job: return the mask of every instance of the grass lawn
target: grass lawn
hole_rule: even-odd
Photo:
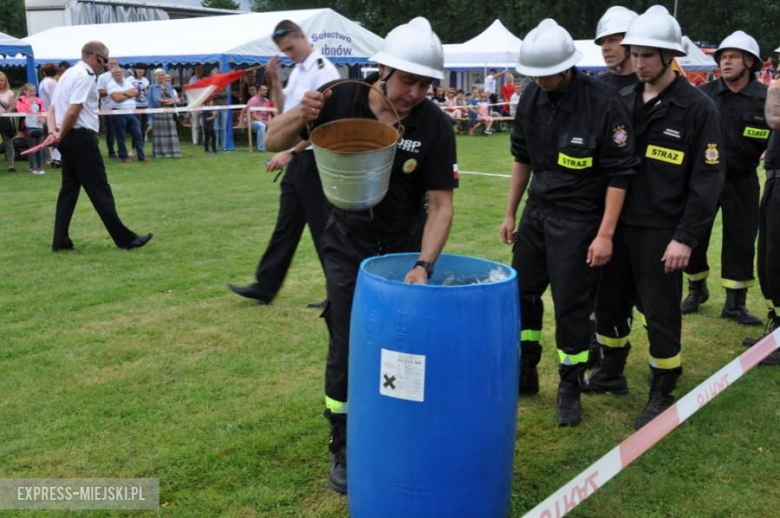
[[[325,297],[324,280],[309,236],[305,235],[282,291],[272,305],[262,308],[227,291],[226,283],[248,283],[275,222],[279,189],[262,167],[269,155],[238,151],[205,156],[200,148],[183,144],[183,159],[158,159],[149,164],[108,163],[108,173],[122,220],[137,233],[155,232],[154,240],[140,251],[117,250],[83,192],[70,229],[77,251],[54,254],[49,249],[60,176],[53,168],[44,177],[0,172],[0,478],[76,477],[150,477],[161,481],[161,514],[183,516],[346,516],[346,499],[327,490],[327,423],[322,417],[326,329],[317,312],[304,306]],[[758,366],[574,511],[573,516],[773,516],[780,506],[780,412],[776,403],[780,382],[780,369]],[[548,299],[540,395],[521,400],[510,515],[522,515],[633,432],[632,423],[647,399],[647,339],[642,329],[634,332],[627,373],[632,393],[627,396],[583,396],[583,423],[577,428],[558,428],[554,419],[557,377],[551,304]],[[697,315],[684,317],[683,337],[684,372],[677,394],[683,395],[743,351],[741,338],[760,332],[718,319],[724,297],[719,285],[719,222],[710,249],[712,298]],[[456,194],[454,230],[445,251],[511,262],[510,249],[498,240],[506,200],[507,178],[463,175]],[[504,133],[488,137],[458,137],[460,171],[510,172],[508,136]],[[764,315],[758,288],[750,291],[749,306],[753,314]]]

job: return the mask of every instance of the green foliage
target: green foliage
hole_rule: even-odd
[[[0,17],[0,32],[2,32],[18,38],[22,38],[27,36],[27,30],[25,8],[24,0],[0,0],[0,13],[3,13]]]
[[[208,8],[223,9],[232,10],[237,10],[240,8],[240,4],[232,0],[201,0],[201,6]]]
[[[568,30],[575,39],[589,39],[594,37],[598,20],[609,7],[617,4],[612,0],[550,0],[542,3],[537,0],[495,0],[486,5],[467,0],[444,0],[437,2],[422,0],[336,0],[327,5],[341,14],[364,25],[368,29],[383,37],[392,29],[415,16],[426,16],[444,43],[461,43],[479,34],[497,18],[511,31],[521,39],[544,18],[552,18]],[[741,29],[754,36],[759,42],[765,58],[780,44],[775,25],[780,16],[780,2],[758,2],[750,0],[678,0],[678,19],[685,34],[695,41],[704,41],[716,45],[731,32]],[[266,11],[323,7],[321,2],[306,0],[252,0],[252,10]],[[674,0],[628,0],[618,3],[641,13],[654,4],[664,4],[673,14]]]

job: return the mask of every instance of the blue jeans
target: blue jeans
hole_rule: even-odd
[[[128,154],[125,141],[126,132],[130,132],[133,146],[135,147],[137,159],[141,161],[145,159],[145,154],[143,148],[144,141],[140,126],[139,120],[137,115],[115,115],[109,116],[114,119],[113,124],[118,150],[118,155],[121,160],[128,159]]]
[[[264,139],[266,130],[266,126],[263,122],[255,120],[251,122],[251,130],[256,136],[256,142],[257,150],[261,152],[265,151],[264,146]]]

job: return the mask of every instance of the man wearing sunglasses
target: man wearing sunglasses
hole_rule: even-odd
[[[281,184],[279,211],[275,228],[265,252],[260,260],[255,273],[256,282],[244,287],[228,285],[231,290],[244,297],[255,299],[259,305],[269,304],[280,289],[293,258],[304,228],[308,223],[319,256],[319,243],[327,218],[327,207],[313,154],[308,141],[302,141],[273,157],[267,164],[268,171],[280,171],[286,167],[286,172]],[[278,47],[295,65],[283,90],[279,75],[281,60],[277,57],[272,58],[265,68],[272,80],[273,101],[280,113],[289,111],[298,105],[306,91],[315,90],[324,84],[340,78],[339,70],[310,43],[300,27],[290,20],[283,20],[276,27],[272,37]],[[324,303],[314,303],[308,307],[324,307]]]
[[[48,126],[52,130],[44,143],[58,147],[62,155],[62,184],[57,203],[54,235],[52,245],[52,251],[67,251],[75,249],[69,235],[69,227],[82,185],[117,247],[126,249],[141,248],[153,237],[151,233],[139,236],[124,225],[116,211],[114,200],[98,145],[98,90],[96,82],[97,76],[108,64],[108,50],[102,42],[92,41],[83,46],[81,60],[63,74],[54,93],[48,112]]]

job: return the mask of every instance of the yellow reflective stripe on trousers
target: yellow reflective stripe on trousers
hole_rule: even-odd
[[[707,278],[709,274],[709,270],[706,270],[706,271],[698,273],[692,274],[686,274],[686,277],[691,281],[699,281]]]
[[[589,358],[589,351],[587,350],[584,351],[575,355],[570,355],[559,349],[558,348],[558,352],[560,363],[564,365],[574,365],[587,362]]]
[[[723,287],[727,289],[740,289],[749,288],[754,285],[754,280],[749,280],[737,281],[723,278],[721,282]]]
[[[326,396],[325,399],[326,408],[330,410],[334,414],[347,414],[347,402],[341,402]]]
[[[677,368],[681,366],[681,356],[679,353],[678,355],[668,358],[661,359],[650,357],[650,365],[655,368],[664,369],[668,370]]]
[[[624,337],[616,338],[606,336],[598,334],[596,334],[596,338],[598,343],[607,347],[616,348],[622,348],[627,346],[629,340],[628,336]]]
[[[521,331],[521,341],[528,341],[539,342],[541,338],[541,330],[535,330],[525,329]]]

